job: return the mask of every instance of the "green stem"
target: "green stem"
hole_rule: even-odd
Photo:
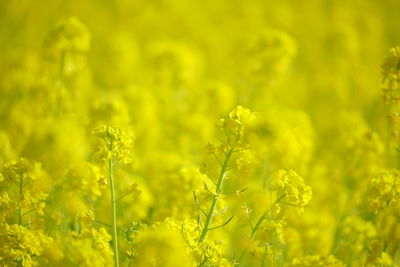
[[[18,217],[18,224],[21,225],[22,225],[22,221],[23,213],[20,202],[19,204]],[[19,190],[19,195],[20,199],[22,198],[23,188],[23,181],[22,174],[20,175]]]
[[[267,215],[267,212],[265,212],[259,219],[253,229],[250,236],[250,242],[252,242],[253,241],[256,234],[262,222],[266,219]],[[238,267],[240,265],[248,249],[247,246],[241,253],[237,263]]]
[[[114,187],[113,170],[113,161],[111,157],[108,161],[109,172],[110,188],[111,202],[112,222],[112,240],[114,255],[114,265],[115,267],[119,267],[119,263],[118,244],[117,233],[116,214],[116,210],[115,191]]]
[[[264,267],[265,265],[265,261],[267,254],[267,246],[266,248],[265,246],[264,251],[263,257],[261,263],[261,267]]]
[[[206,262],[207,262],[207,258],[205,258],[199,265],[198,267],[203,267]]]
[[[214,214],[218,201],[220,195],[222,191],[224,178],[225,178],[226,171],[228,164],[233,152],[233,149],[231,148],[226,155],[225,159],[222,166],[221,165],[221,170],[218,179],[217,183],[216,192],[213,198],[213,200],[203,229],[199,239],[199,243],[203,242],[205,239],[209,229],[210,224],[211,225]]]
[[[250,242],[252,242],[253,241],[258,230],[261,224],[267,217],[270,209],[268,209],[259,219],[256,224],[252,230],[250,237]],[[243,259],[248,249],[248,247],[246,247],[241,253],[238,260],[237,265],[238,266],[240,266],[241,262]],[[277,197],[275,201],[273,203],[271,207],[280,202],[284,197],[284,195],[280,195],[282,196]]]

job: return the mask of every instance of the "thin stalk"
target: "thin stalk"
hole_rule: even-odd
[[[252,231],[250,237],[250,242],[252,242],[253,241],[258,230],[261,224],[267,217],[269,213],[269,208],[267,211],[263,213],[263,214],[259,219],[256,224],[252,229]],[[238,259],[237,266],[240,266],[241,262],[243,259],[248,249],[248,247],[244,248],[240,255]],[[276,204],[281,202],[282,198],[284,198],[284,195],[281,195],[274,201],[271,207]]]
[[[201,262],[200,263],[198,267],[203,267],[206,262],[207,262],[207,258],[206,258]]]
[[[265,265],[265,261],[267,254],[267,249],[269,248],[265,247],[263,256],[261,264],[261,267],[264,267]]]
[[[209,230],[209,226],[211,225],[212,221],[219,198],[222,191],[223,186],[223,182],[226,174],[228,164],[233,152],[233,149],[230,149],[226,155],[225,159],[221,167],[221,170],[218,179],[217,184],[216,191],[211,204],[202,232],[199,239],[199,243],[203,242],[204,241]]]
[[[258,229],[263,221],[265,220],[267,216],[267,212],[265,212],[259,219],[253,229],[250,236],[250,242],[252,242],[253,241],[256,234],[258,230]],[[246,253],[248,248],[246,246],[242,252],[239,257],[238,260],[237,265],[239,266],[244,257]]]
[[[109,173],[110,187],[111,203],[112,223],[112,240],[114,256],[114,265],[115,267],[119,267],[119,263],[118,244],[117,232],[116,215],[116,208],[115,191],[114,186],[113,167],[113,163],[112,156],[108,161]]]
[[[19,186],[19,195],[20,199],[22,198],[23,188],[23,181],[22,174],[20,175]],[[18,217],[18,224],[21,225],[22,225],[22,221],[23,213],[21,206],[21,204],[19,204]]]

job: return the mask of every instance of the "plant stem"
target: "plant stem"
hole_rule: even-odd
[[[116,215],[116,210],[115,191],[114,187],[113,170],[113,162],[112,157],[108,160],[110,187],[111,202],[112,222],[112,240],[114,256],[114,265],[115,267],[119,267],[119,263],[118,244],[117,232]]]
[[[253,229],[250,236],[250,242],[252,242],[258,230],[258,229],[263,221],[265,220],[267,216],[267,212],[265,212],[259,219]],[[246,253],[248,248],[246,247],[241,253],[237,263],[239,267]]]
[[[264,212],[262,216],[261,216],[252,230],[250,237],[250,242],[252,242],[261,224],[267,217],[269,213],[270,209],[268,209],[268,210]],[[243,259],[248,249],[248,247],[246,247],[242,252],[239,257],[237,264],[237,266],[240,266],[241,262]],[[276,198],[276,199],[271,206],[271,207],[276,204],[280,202],[284,196],[285,195],[282,195]]]
[[[267,247],[265,247],[263,256],[261,264],[261,267],[264,267],[265,265],[265,260],[267,253]]]
[[[215,210],[218,202],[219,197],[222,191],[223,183],[226,173],[226,171],[228,164],[233,152],[233,148],[231,148],[226,155],[225,159],[222,166],[221,165],[221,170],[218,178],[216,190],[207,218],[203,229],[199,239],[199,243],[203,242],[205,239],[208,231],[213,219]]]
[[[207,258],[206,258],[201,262],[200,263],[198,267],[203,267],[206,262],[207,262]]]
[[[18,224],[21,225],[22,225],[22,221],[23,213],[20,202],[19,204],[18,217]],[[19,195],[20,199],[22,198],[23,188],[23,181],[22,174],[20,174],[19,191]]]

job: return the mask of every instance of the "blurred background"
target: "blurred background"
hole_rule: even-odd
[[[192,188],[202,188],[202,177],[197,170],[203,160],[205,145],[217,139],[215,123],[239,104],[259,113],[262,119],[260,146],[256,166],[252,171],[241,174],[237,186],[247,185],[254,190],[230,206],[238,208],[244,202],[256,209],[265,182],[272,173],[280,169],[293,169],[299,172],[313,188],[313,200],[302,218],[289,218],[287,240],[292,242],[285,255],[289,259],[307,253],[324,255],[332,253],[344,262],[351,263],[360,251],[347,252],[353,241],[339,243],[337,235],[344,218],[351,215],[366,223],[372,215],[364,206],[366,181],[385,167],[394,167],[397,163],[391,159],[395,151],[390,142],[391,134],[387,125],[388,107],[383,104],[381,67],[390,48],[400,44],[400,0],[279,0],[226,1],[216,0],[191,1],[175,0],[98,0],[94,1],[26,0],[1,0],[0,9],[0,161],[4,162],[23,156],[41,162],[53,184],[64,183],[71,165],[94,160],[91,131],[102,124],[118,125],[135,135],[134,163],[116,173],[120,180],[117,186],[121,193],[133,182],[137,182],[142,193],[138,200],[126,200],[119,212],[121,226],[133,221],[152,223],[171,217],[179,219],[195,218],[197,213],[192,196]],[[98,194],[79,192],[92,196],[90,201],[83,197],[66,208],[66,219],[73,222],[80,210],[88,206],[93,207],[97,215],[107,217],[107,200],[101,200]],[[248,234],[243,227],[237,232],[228,227],[225,239],[237,240]],[[48,217],[61,212],[58,204],[49,205]],[[229,241],[227,254],[231,255],[241,246]],[[78,183],[74,188],[89,190]],[[398,251],[392,247],[392,256]]]

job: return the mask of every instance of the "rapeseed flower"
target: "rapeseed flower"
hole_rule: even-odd
[[[309,0],[306,5],[301,1],[229,1],[225,0],[181,1],[174,0],[18,1],[0,1],[0,141],[0,266],[187,266],[191,267],[380,266],[398,266],[400,262],[399,178],[400,158],[400,60],[398,12],[400,1],[349,1]]]

